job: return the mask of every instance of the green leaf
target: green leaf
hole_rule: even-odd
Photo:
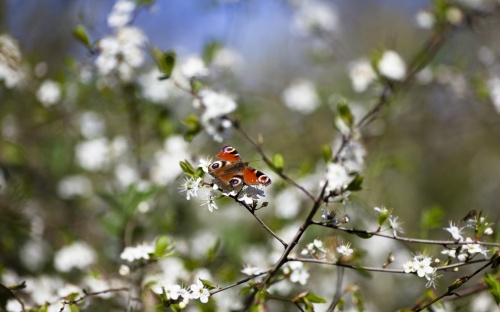
[[[491,295],[493,296],[495,301],[496,301],[497,305],[500,305],[500,282],[499,282],[494,274],[486,274],[484,280],[488,287]]]
[[[326,303],[326,300],[322,298],[311,292],[308,292],[306,296],[304,297],[307,298],[310,302],[315,303]]]
[[[169,50],[164,52],[154,47],[151,49],[151,53],[156,63],[159,70],[163,75],[159,77],[160,80],[164,80],[170,78],[174,69],[176,60],[176,54],[173,50]]]
[[[189,162],[188,160],[184,160],[179,163],[182,170],[185,174],[191,177],[194,177],[197,171],[194,168]]]
[[[245,286],[247,287],[243,287],[240,291],[239,294],[241,295],[245,295],[250,293],[253,289],[253,287],[249,286]]]
[[[368,239],[372,237],[374,235],[370,233],[361,233],[357,232],[354,234],[361,238],[366,239]]]
[[[378,224],[381,226],[386,222],[388,217],[390,213],[389,210],[384,210],[386,211],[383,211],[379,214],[378,219]]]
[[[205,64],[210,65],[218,51],[220,50],[222,46],[220,42],[216,40],[211,41],[205,45],[202,53],[202,57]]]
[[[198,116],[194,115],[195,114],[190,114],[181,122],[186,125],[188,129],[186,134],[185,137],[187,141],[192,141],[192,140],[202,129],[201,123],[200,122]]]
[[[156,239],[155,244],[154,256],[158,258],[165,258],[171,256],[172,256],[172,252],[174,248],[170,240],[167,236],[162,235]]]
[[[354,117],[349,107],[345,101],[342,101],[338,104],[337,109],[337,117],[347,126],[351,129],[353,127],[354,123]]]
[[[82,43],[88,48],[91,49],[91,42],[89,38],[88,33],[86,29],[83,25],[78,25],[73,29],[72,33],[75,38]]]
[[[273,163],[274,165],[279,171],[283,170],[284,166],[284,159],[282,155],[280,154],[275,154],[273,158]]]
[[[333,151],[332,153],[332,148],[330,145],[326,144],[322,146],[322,155],[325,162],[326,163],[328,163],[332,161],[332,157]]]
[[[215,284],[208,280],[202,279],[200,278],[199,280],[203,283],[204,287],[210,290],[216,289],[218,288]]]
[[[347,188],[347,190],[352,191],[358,191],[362,190],[362,183],[364,179],[364,177],[363,176],[358,174],[355,177],[350,183]]]
[[[444,215],[444,211],[442,207],[439,205],[435,205],[430,208],[431,209],[426,209],[423,213],[421,219],[421,228],[424,235],[426,237],[428,232],[432,229],[439,228],[443,222]]]

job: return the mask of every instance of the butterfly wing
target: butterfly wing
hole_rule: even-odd
[[[251,167],[247,167],[243,169],[242,173],[244,182],[247,184],[252,185],[256,185],[261,184],[265,186],[267,186],[271,184],[271,179],[266,175],[260,171]]]
[[[236,149],[231,146],[227,145],[226,144],[216,156],[217,158],[230,162],[241,162],[241,159],[239,154]]]

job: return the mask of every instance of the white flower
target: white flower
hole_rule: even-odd
[[[139,76],[138,82],[141,87],[142,95],[145,98],[155,103],[164,103],[169,97],[171,92],[172,86],[170,81],[164,80],[159,80],[160,74],[158,69],[154,67],[149,71],[143,75]]]
[[[378,64],[378,69],[382,75],[390,79],[397,80],[403,80],[406,75],[406,65],[403,59],[395,51],[389,50],[384,52]]]
[[[293,262],[288,262],[284,269],[285,274],[290,274],[290,281],[294,283],[298,283],[302,285],[305,285],[310,275],[304,267],[302,262],[298,261],[291,261]]]
[[[186,177],[181,181],[181,185],[179,188],[181,193],[185,193],[186,195],[186,199],[189,200],[193,197],[197,197],[198,195],[198,190],[200,186],[200,182],[202,181],[201,177],[196,179],[191,177]]]
[[[431,287],[435,288],[437,283],[437,280],[440,276],[436,274],[437,270],[438,269],[434,269],[432,273],[426,274],[425,276],[428,281],[426,284],[426,288],[430,288]]]
[[[212,162],[212,158],[210,157],[206,158],[208,159],[200,159],[199,161],[198,168],[202,168],[205,173],[207,173],[209,172],[208,167]]]
[[[296,14],[294,18],[294,23],[299,33],[306,35],[313,34],[317,32],[332,32],[338,29],[338,17],[331,5],[327,5],[323,2],[312,0],[301,2],[296,10]]]
[[[68,272],[74,268],[81,269],[85,269],[96,261],[97,257],[96,252],[85,242],[78,241],[62,248],[56,252],[54,259],[54,265],[57,270],[61,272]]]
[[[210,296],[210,295],[209,291],[205,288],[201,280],[198,280],[196,284],[192,284],[190,287],[191,293],[191,299],[198,299],[203,303],[207,303]]]
[[[60,197],[64,199],[70,199],[78,196],[82,196],[89,195],[92,191],[92,185],[90,180],[86,176],[82,175],[71,175],[73,176],[68,176],[59,181],[57,185],[57,192]]]
[[[43,106],[47,107],[55,104],[61,100],[62,94],[60,84],[54,81],[50,80],[45,80],[40,86],[36,94],[37,98],[42,104]]]
[[[136,260],[144,259],[146,260],[150,259],[150,254],[154,252],[154,246],[145,242],[134,247],[126,247],[120,255],[120,258],[129,262],[133,262]]]
[[[251,276],[258,274],[262,272],[262,270],[257,267],[252,266],[248,265],[249,266],[245,266],[245,267],[241,272],[246,275]]]
[[[345,189],[348,185],[351,180],[344,166],[336,163],[329,163],[327,169],[326,177],[326,181],[322,181],[320,185],[323,186],[327,181],[327,185],[325,190],[327,194],[331,192],[339,191]]]
[[[154,158],[154,162],[150,170],[151,179],[155,184],[163,186],[175,181],[178,175],[182,173],[182,170],[179,165],[179,162],[189,158],[189,154],[188,150],[189,146],[182,137],[183,136],[172,136],[165,140],[163,149],[155,153]]]
[[[202,203],[201,206],[207,206],[208,210],[212,213],[214,209],[218,209],[218,207],[215,201],[217,199],[218,193],[214,191],[210,191],[205,194],[206,195],[205,198],[202,199]]]
[[[201,58],[194,56],[192,56],[187,59],[180,67],[181,72],[185,77],[189,79],[202,77],[207,76],[209,72]]]
[[[279,193],[275,198],[274,202],[279,203],[274,210],[277,217],[287,219],[291,219],[295,218],[300,211],[301,205],[301,198],[299,193],[298,193],[296,188],[286,188]]]
[[[20,302],[18,300],[14,299],[9,299],[7,302],[6,307],[6,311],[13,312],[20,312],[24,311],[22,306]]]
[[[484,232],[485,235],[492,235],[493,233],[493,229],[490,227],[489,227],[485,229]]]
[[[450,226],[447,228],[443,228],[450,233],[455,241],[463,241],[463,236],[462,238],[461,232],[463,229],[464,228],[459,228],[455,225],[454,225],[452,221],[449,222]]]
[[[213,58],[212,63],[213,66],[225,69],[237,69],[243,65],[243,59],[241,55],[236,51],[225,47],[222,48],[217,50],[217,51]]]
[[[238,193],[238,197],[237,200],[243,202],[248,205],[252,205],[261,198],[265,196],[263,190],[256,187],[245,185],[242,190]]]
[[[146,41],[146,37],[142,31],[134,27],[125,27],[123,28],[117,28],[115,36],[109,36],[101,39],[98,45],[100,53],[95,62],[97,69],[101,75],[106,76],[112,73],[116,73],[119,78],[124,81],[130,81],[134,76],[134,70],[144,63],[145,57],[142,47]]]
[[[108,26],[114,28],[123,27],[127,25],[133,18],[132,14],[136,7],[136,5],[134,2],[126,0],[118,0],[115,4],[107,20]]]
[[[103,120],[96,112],[88,111],[82,113],[79,117],[80,132],[85,138],[90,139],[102,136],[104,133],[105,125]]]
[[[430,29],[434,26],[435,22],[435,18],[434,15],[427,11],[422,11],[417,12],[416,19],[417,25],[421,28],[426,29]]]
[[[418,276],[421,277],[434,273],[435,269],[431,267],[431,265],[432,259],[429,257],[421,255],[417,255],[418,256],[415,256],[413,262],[414,260],[413,266],[414,266]]]
[[[416,271],[416,269],[415,264],[413,259],[409,259],[411,260],[407,260],[403,265],[403,268],[405,273],[411,273]]]
[[[338,156],[340,162],[345,168],[348,172],[361,172],[364,166],[364,159],[366,155],[366,151],[361,143],[354,140],[350,140],[344,147]]]
[[[109,159],[109,149],[108,140],[105,138],[98,138],[89,140],[78,143],[75,148],[75,152],[77,161],[81,167],[87,170],[92,171],[99,171],[104,169],[108,165]]]
[[[154,292],[160,295],[164,293],[163,292],[164,290],[166,297],[167,295],[167,299],[176,300],[178,299],[180,294],[181,288],[181,286],[176,284],[175,285],[167,284],[161,282],[152,286],[151,289]]]
[[[398,221],[399,216],[394,216],[390,215],[388,221],[389,219],[389,223],[393,231],[393,235],[396,236],[397,236],[397,232],[405,233],[401,226],[401,222]]]
[[[366,91],[368,87],[377,77],[375,72],[372,67],[372,66],[368,59],[364,58],[350,63],[348,67],[349,75],[354,91],[360,93]]]
[[[206,89],[199,92],[199,96],[204,109],[202,117],[201,116],[202,122],[206,121],[210,119],[217,118],[224,116],[234,111],[238,107],[233,97],[225,93],[216,92],[212,90]]]
[[[297,111],[303,114],[309,114],[313,112],[320,105],[320,101],[315,89],[314,85],[308,80],[301,79],[295,81],[283,91],[282,95],[282,99],[285,105],[292,110]]]
[[[484,255],[486,257],[489,250],[485,248],[484,248],[479,244],[473,243],[472,239],[468,237],[464,240],[470,244],[468,244],[464,245],[463,248],[469,255],[474,255],[472,254],[480,253]]]
[[[352,255],[354,251],[351,247],[350,249],[350,243],[346,243],[348,244],[341,245],[338,247],[337,248],[337,252],[342,256],[348,257]]]

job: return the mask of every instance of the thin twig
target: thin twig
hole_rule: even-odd
[[[257,277],[268,273],[269,271],[268,269],[267,271],[261,272],[248,277],[241,280],[230,285],[224,287],[218,288],[214,290],[210,291],[210,294],[213,295],[215,294],[234,287],[242,284]]]
[[[347,228],[334,225],[329,223],[314,221],[312,221],[312,224],[335,229],[348,233],[355,234],[360,234],[366,236],[377,236],[409,243],[416,243],[434,245],[441,245],[445,246],[454,245],[461,245],[476,244],[484,246],[496,247],[500,247],[500,243],[486,242],[477,241],[471,242],[462,241],[460,242],[456,241],[440,240],[436,240],[420,239],[407,237],[397,236],[386,234],[376,231],[372,231],[360,230],[351,228]]]

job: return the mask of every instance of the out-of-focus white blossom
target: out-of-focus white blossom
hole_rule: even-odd
[[[348,174],[344,166],[336,163],[329,163],[327,169],[326,178],[320,184],[321,188],[327,183],[325,190],[326,195],[331,192],[340,191],[346,188],[352,179]]]
[[[120,258],[129,262],[133,262],[137,260],[145,259],[146,260],[150,259],[150,254],[154,252],[154,246],[150,244],[146,243],[143,243],[133,247],[126,247],[120,255]]]
[[[381,58],[377,64],[379,72],[384,76],[390,79],[397,80],[403,80],[406,75],[406,65],[404,61],[399,54],[392,50],[388,50],[383,53]]]
[[[191,56],[185,60],[183,64],[180,65],[180,68],[182,75],[189,79],[202,77],[207,76],[209,72],[202,59],[196,56]]]
[[[50,80],[45,80],[40,86],[36,94],[37,99],[41,102],[42,105],[46,107],[51,106],[57,103],[61,100],[62,94],[60,84],[54,81]]]
[[[82,113],[79,117],[80,132],[85,138],[90,139],[102,136],[104,133],[105,128],[105,124],[103,120],[99,114],[95,112],[91,111],[87,111]]]
[[[304,267],[304,266],[303,262],[297,261],[292,261],[287,263],[283,266],[283,270],[284,274],[288,275],[289,274],[290,281],[296,283],[300,283],[298,284],[304,285],[306,284],[309,277],[310,276],[308,272]]]
[[[135,2],[127,0],[118,0],[113,7],[111,12],[108,16],[107,20],[108,26],[114,28],[123,27],[127,25],[131,21],[133,17],[133,13],[136,7]]]
[[[364,58],[351,62],[348,67],[349,75],[351,80],[352,86],[355,92],[362,92],[366,91],[368,87],[376,78],[376,74],[372,67],[372,66],[369,60],[365,58]]]
[[[308,80],[300,79],[301,80],[296,80],[288,87],[283,91],[282,95],[282,99],[285,105],[292,110],[297,111],[304,114],[309,114],[316,110],[316,108],[320,105],[320,101],[315,89],[314,85]]]
[[[464,14],[461,9],[460,9],[457,7],[450,7],[446,10],[445,14],[446,18],[450,24],[456,25],[460,25],[463,22],[464,18]]]
[[[4,80],[3,81],[7,88],[13,88],[22,85],[26,78],[26,73],[25,66],[22,59],[22,55],[18,44],[16,40],[7,34],[2,34],[0,37],[0,81]]]
[[[41,268],[46,263],[48,256],[48,248],[47,244],[44,240],[39,238],[35,238],[26,242],[20,249],[20,258],[23,264],[30,270],[35,271]]]
[[[296,6],[296,10],[294,18],[294,24],[297,30],[300,34],[307,35],[315,34],[319,32],[327,32],[329,33],[338,30],[338,19],[336,11],[331,5],[327,5],[325,2],[313,0],[302,1]]]
[[[155,103],[164,103],[169,97],[172,86],[170,81],[164,80],[159,80],[160,74],[157,68],[153,68],[145,74],[139,76],[138,82],[141,87],[142,95],[147,99]]]
[[[156,152],[154,156],[154,162],[150,172],[151,180],[158,185],[165,185],[174,181],[182,171],[179,165],[179,162],[189,158],[188,145],[181,136],[171,136],[165,140],[164,147],[162,150]]]
[[[238,106],[232,96],[225,93],[216,92],[212,90],[206,89],[199,92],[200,99],[194,101],[193,106],[202,108],[203,112],[201,118],[201,123],[206,132],[213,137],[213,139],[219,142],[230,135],[231,122],[224,117],[235,110]]]
[[[243,65],[244,61],[241,55],[236,51],[232,49],[228,48],[222,48],[215,52],[212,62],[212,66],[223,69],[234,70],[239,68]]]
[[[276,196],[274,200],[277,204],[276,205],[275,212],[276,216],[281,218],[290,219],[295,218],[300,211],[301,205],[301,198],[299,194],[295,188],[286,188]]]
[[[143,64],[145,56],[142,48],[147,39],[143,32],[139,29],[134,27],[125,27],[123,28],[117,28],[115,36],[106,37],[100,40],[98,45],[100,53],[96,59],[95,63],[99,73],[104,76],[114,73],[123,81],[127,82],[134,78],[134,70]]]
[[[86,243],[81,241],[78,241],[62,248],[56,252],[54,259],[54,265],[57,270],[61,272],[68,272],[74,268],[81,269],[85,269],[96,261],[97,255],[93,248]]]
[[[95,139],[89,140],[78,143],[75,148],[75,153],[77,161],[81,167],[87,170],[92,171],[99,171],[105,169],[109,162],[110,150],[108,140],[105,138],[97,138]]]
[[[416,18],[417,25],[421,28],[426,29],[430,29],[434,26],[435,20],[435,18],[433,14],[427,11],[422,10],[417,13]]]
[[[64,199],[70,199],[79,196],[84,196],[89,195],[92,191],[92,185],[90,180],[86,176],[82,175],[71,175],[73,176],[68,176],[59,181],[57,185],[57,192],[60,197]]]

